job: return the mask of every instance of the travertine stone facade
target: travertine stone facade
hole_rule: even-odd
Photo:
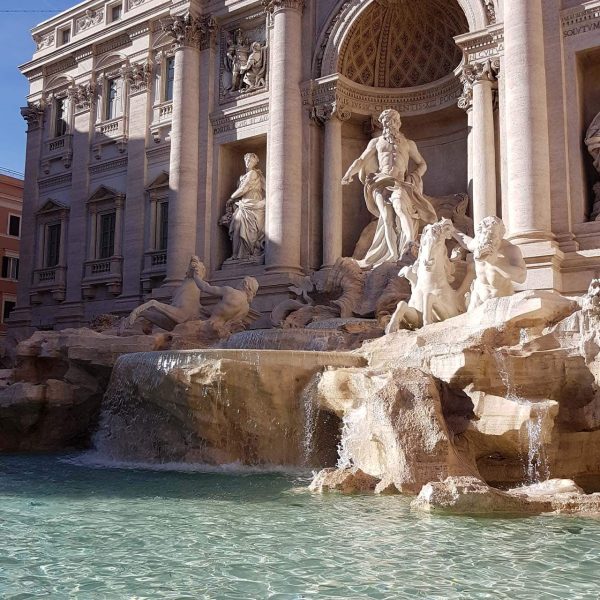
[[[256,277],[261,285],[254,307],[266,314],[287,295],[290,284],[315,270],[331,267],[340,256],[350,256],[370,220],[359,181],[343,187],[339,181],[351,162],[382,129],[376,117],[390,107],[401,113],[403,133],[416,143],[427,164],[422,189],[431,197],[468,192],[475,224],[490,215],[503,218],[509,239],[520,247],[529,269],[524,287],[554,289],[566,294],[581,294],[600,271],[600,223],[594,203],[600,196],[595,123],[600,107],[600,2],[571,0],[199,0],[88,0],[34,28],[37,47],[31,61],[21,67],[31,86],[23,114],[28,124],[27,155],[22,243],[19,304],[12,317],[15,326],[62,327],[83,324],[101,312],[127,313],[150,297],[165,301],[183,278],[192,253],[206,264],[210,281],[219,285],[236,284],[245,275]],[[265,261],[234,262],[228,231],[219,224],[247,153],[255,153],[266,178]]]

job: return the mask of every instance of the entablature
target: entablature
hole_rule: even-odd
[[[335,105],[337,111],[349,112],[367,116],[377,115],[387,108],[394,108],[403,115],[419,115],[453,106],[462,92],[462,86],[457,74],[453,73],[433,84],[411,88],[397,89],[374,88],[361,85],[351,81],[342,75],[337,74],[324,77],[302,84],[303,103],[310,111],[312,116],[316,116],[327,109],[322,107]]]

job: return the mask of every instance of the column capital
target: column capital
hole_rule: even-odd
[[[74,85],[68,89],[68,96],[72,101],[77,112],[83,112],[87,110],[90,110],[95,101],[97,89],[96,84],[92,81],[87,82]]]
[[[352,114],[347,104],[338,100],[319,104],[312,107],[310,111],[310,118],[320,124],[324,124],[332,119],[336,119],[342,122],[349,120]]]
[[[148,61],[137,63],[121,68],[121,74],[127,82],[131,93],[135,93],[147,91],[152,81],[152,64]]]
[[[463,66],[461,78],[472,85],[485,81],[494,82],[496,81],[500,66],[499,59],[489,59],[483,62],[468,63]]]
[[[458,107],[467,111],[472,108],[473,96],[473,86],[484,82],[495,83],[499,74],[500,68],[500,63],[498,58],[490,59],[483,62],[467,63],[463,67],[460,79],[463,85],[463,92],[458,100]]]
[[[42,126],[46,105],[45,101],[42,100],[34,102],[27,102],[27,106],[21,107],[20,111],[22,116],[26,121],[28,125],[28,131],[33,131],[40,128]]]
[[[262,4],[266,12],[272,14],[285,9],[290,9],[302,12],[304,8],[305,4],[305,0],[262,0]]]
[[[211,14],[200,17],[193,16],[190,12],[183,15],[175,16],[161,22],[162,30],[174,39],[174,44],[177,49],[185,47],[195,48],[200,50],[204,50],[212,46],[214,42],[214,33],[216,29],[216,22]]]

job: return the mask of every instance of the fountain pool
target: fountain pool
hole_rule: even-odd
[[[557,517],[479,518],[422,515],[409,511],[409,500],[399,497],[312,495],[306,491],[309,474],[226,470],[207,471],[188,465],[177,471],[92,467],[89,456],[0,456],[0,597],[4,599],[47,598],[156,599],[163,598],[260,599],[357,598],[395,599],[598,599],[597,573],[600,569],[600,520]]]

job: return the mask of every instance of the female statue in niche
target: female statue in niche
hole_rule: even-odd
[[[239,186],[227,202],[225,215],[218,221],[222,225],[228,227],[229,235],[233,245],[233,254],[229,260],[242,260],[263,258],[264,250],[265,224],[265,178],[261,170],[257,168],[259,161],[258,155],[249,153],[244,156],[246,172],[240,179]]]

